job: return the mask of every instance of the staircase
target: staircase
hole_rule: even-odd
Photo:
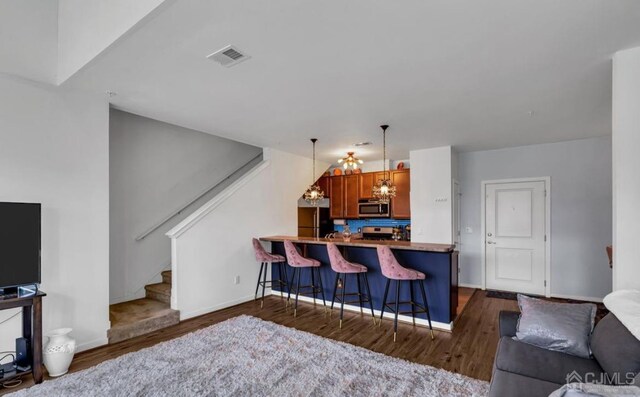
[[[111,328],[108,332],[108,339],[110,344],[115,343],[177,324],[179,323],[179,311],[170,309],[171,293],[171,271],[162,271],[162,283],[145,285],[145,298],[110,305],[110,314]]]

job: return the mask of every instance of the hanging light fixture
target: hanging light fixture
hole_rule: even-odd
[[[383,178],[376,183],[373,188],[373,195],[379,202],[384,203],[389,203],[390,200],[396,196],[396,187],[392,184],[387,172],[386,165],[386,131],[389,126],[387,125],[381,125],[383,132]]]
[[[363,161],[359,159],[354,156],[355,152],[348,152],[346,157],[338,160],[338,164],[343,164],[344,169],[348,169],[350,167],[354,170],[358,168],[358,165],[363,164]]]
[[[315,176],[315,145],[317,141],[317,138],[312,138],[311,141],[313,145],[313,175],[312,183],[307,189],[304,194],[304,199],[313,206],[317,206],[319,201],[324,198],[324,193],[319,186],[315,184],[316,179]]]

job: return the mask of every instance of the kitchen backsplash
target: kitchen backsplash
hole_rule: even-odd
[[[358,229],[367,226],[405,226],[411,223],[410,220],[398,220],[386,218],[377,218],[375,219],[368,219],[346,220],[349,226],[352,233],[358,232]],[[343,225],[335,225],[334,228],[336,231],[343,232]]]

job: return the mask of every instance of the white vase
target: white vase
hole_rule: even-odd
[[[73,330],[70,328],[62,328],[53,330],[46,335],[49,339],[43,350],[43,356],[44,364],[50,376],[55,377],[63,375],[67,373],[75,352],[76,346],[76,341],[68,335]]]

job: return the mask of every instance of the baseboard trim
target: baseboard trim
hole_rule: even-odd
[[[555,294],[551,294],[551,297],[556,298],[567,299],[583,301],[588,302],[592,302],[601,303],[603,300],[603,298],[591,297],[577,296],[573,295]]]
[[[109,344],[108,343],[108,338],[101,338],[95,340],[76,345],[78,346],[77,347],[76,352],[80,352],[96,348],[102,346]]]
[[[254,295],[251,295],[243,297],[237,299],[225,302],[215,305],[200,309],[195,310],[188,312],[184,312],[179,308],[176,310],[180,310],[180,322],[191,318],[196,317],[226,308],[250,301],[254,300]],[[269,290],[265,291],[265,295],[269,294]]]
[[[432,325],[433,329],[450,332],[453,330],[453,323],[444,323],[432,321]],[[360,312],[360,306],[345,304],[343,309],[353,312]],[[412,317],[404,315],[399,315],[397,320],[406,323],[413,323]],[[415,322],[416,324],[424,327],[428,327],[428,323],[426,319],[416,318]],[[311,297],[301,295],[297,298],[301,301],[309,303],[313,303],[313,298]],[[394,314],[392,313],[385,312],[384,317],[386,319],[394,319]],[[280,291],[276,290],[272,290],[271,295],[280,297]],[[374,309],[374,313],[377,319],[380,315],[380,310]],[[370,316],[370,309],[364,309],[365,317],[368,312]],[[323,300],[320,298],[315,301],[321,305]],[[327,306],[330,306],[331,301],[327,299]],[[284,293],[286,298],[286,292],[282,292]]]
[[[480,285],[473,284],[459,283],[458,286],[460,287],[471,288],[478,289],[482,289],[482,286]]]

